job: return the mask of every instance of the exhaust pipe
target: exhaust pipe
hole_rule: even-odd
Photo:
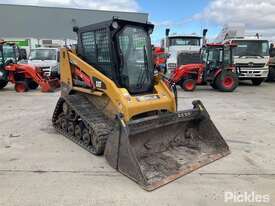
[[[206,37],[208,30],[209,29],[203,29],[203,45],[206,45],[207,41]]]
[[[169,38],[170,29],[168,28],[166,28],[165,33],[165,44],[166,42],[165,47],[169,48],[167,47],[169,47],[169,43],[168,36]]]
[[[166,28],[165,33],[166,37],[168,37],[170,32],[170,29],[168,28]]]

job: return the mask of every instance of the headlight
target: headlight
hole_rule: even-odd
[[[1,70],[0,73],[0,78],[3,78],[4,74]]]

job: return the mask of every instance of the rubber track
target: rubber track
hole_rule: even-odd
[[[71,135],[61,129],[56,125],[56,121],[59,115],[62,111],[62,106],[65,101],[79,116],[85,125],[89,130],[89,132],[91,128],[99,138],[98,142],[99,141],[102,146],[104,151],[107,139],[112,133],[114,128],[113,126],[113,122],[106,118],[106,116],[91,103],[85,96],[77,94],[73,94],[75,95],[70,95],[66,97],[60,97],[58,101],[52,118],[52,122],[55,129],[60,133],[82,147],[83,148],[93,154],[93,147],[85,145],[82,140],[78,141]]]

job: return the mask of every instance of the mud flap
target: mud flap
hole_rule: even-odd
[[[105,157],[111,166],[135,181],[146,190],[151,191],[195,170],[223,157],[230,153],[228,146],[219,132],[211,120],[201,101],[193,101],[194,109],[180,112],[167,114],[156,117],[145,118],[138,120],[131,121],[129,124],[125,125],[122,119],[119,119],[118,133],[108,139],[105,151]]]

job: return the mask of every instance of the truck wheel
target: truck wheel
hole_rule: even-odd
[[[265,79],[259,78],[255,79],[253,79],[251,80],[253,85],[256,86],[257,86],[261,85],[264,80]]]
[[[237,88],[238,84],[238,78],[236,74],[230,71],[229,71],[225,73],[227,74],[223,74],[222,76],[222,73],[219,74],[214,82],[216,88],[221,91],[224,92],[232,92]]]
[[[270,67],[269,69],[269,73],[267,79],[267,81],[275,81],[275,67]]]
[[[184,80],[181,84],[182,89],[184,89],[186,91],[194,91],[196,87],[196,81],[192,79],[186,79],[188,80]]]
[[[16,92],[22,93],[23,92],[27,92],[29,88],[28,87],[28,83],[27,85],[26,81],[19,81],[15,83],[15,88]]]
[[[33,90],[37,89],[39,85],[34,81],[31,79],[29,79],[27,80],[28,86],[29,89]]]
[[[0,80],[0,89],[3,89],[8,83],[8,81],[4,80]]]

